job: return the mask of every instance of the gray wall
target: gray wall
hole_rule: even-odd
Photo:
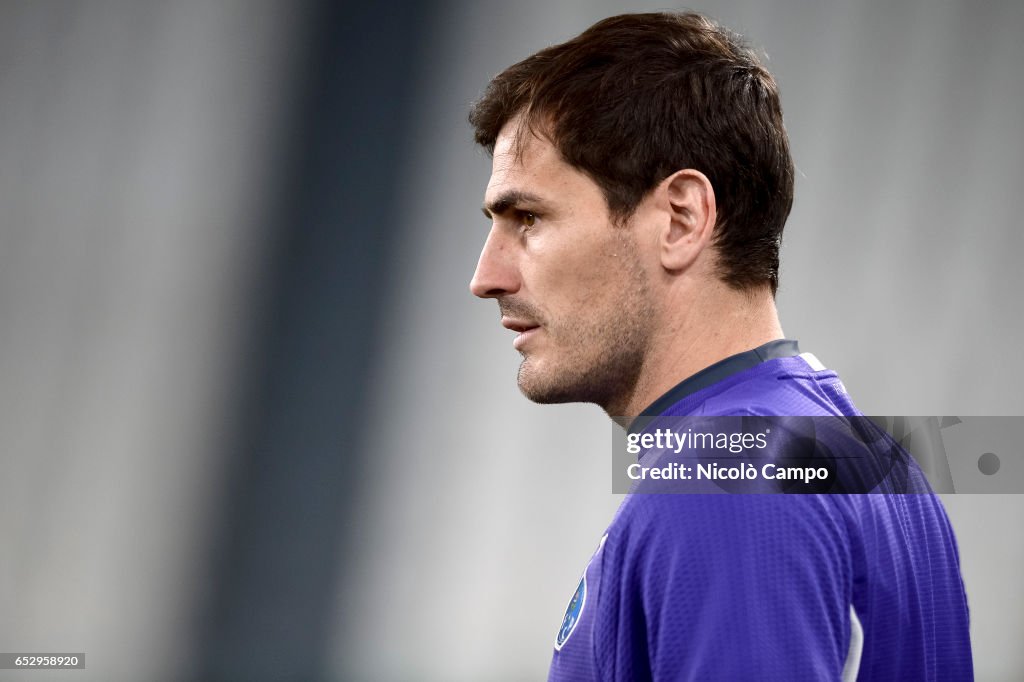
[[[86,652],[87,669],[80,679],[135,680],[180,679],[189,675],[189,620],[203,593],[201,557],[224,473],[225,424],[234,410],[237,350],[256,286],[264,235],[260,219],[284,80],[291,61],[287,50],[291,13],[283,4],[261,0],[206,3],[67,2],[62,1],[0,3],[0,463],[0,650]],[[0,679],[66,679],[67,673],[0,671]]]
[[[466,109],[494,72],[613,13],[663,6],[593,1],[394,3],[374,9],[323,2],[52,2],[0,2],[0,547],[0,651],[86,651],[85,680],[241,678],[496,680],[542,678],[563,608],[619,500],[610,493],[609,424],[596,407],[531,405],[515,389],[516,354],[492,304],[474,300],[466,288],[488,226],[478,211],[490,161],[471,145]],[[839,373],[864,412],[896,414],[1022,415],[1021,270],[1024,82],[1024,4],[1015,2],[776,2],[710,2],[697,7],[751,37],[780,83],[798,174],[796,204],[786,231],[779,302],[785,331]],[[979,680],[1024,677],[1024,544],[1018,527],[1024,496],[951,495],[945,500],[958,534],[970,603]],[[0,679],[56,679],[58,674],[0,672]],[[1003,466],[1019,466],[1019,453],[1005,453]]]

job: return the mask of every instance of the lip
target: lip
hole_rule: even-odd
[[[525,343],[540,329],[539,325],[528,321],[502,317],[501,324],[506,328],[519,333],[512,342],[515,349],[520,350]]]
[[[523,345],[540,330],[540,327],[532,327],[518,334],[513,341],[513,345],[516,350],[522,350]]]

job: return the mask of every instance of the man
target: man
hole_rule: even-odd
[[[494,156],[483,211],[493,222],[471,284],[473,294],[498,301],[504,326],[518,333],[512,345],[523,355],[517,383],[527,397],[539,403],[596,402],[611,416],[633,421],[639,415],[803,415],[840,418],[858,415],[837,376],[784,337],[775,307],[781,236],[793,197],[793,170],[775,80],[736,36],[695,13],[620,15],[600,22],[569,42],[542,50],[495,77],[469,116],[478,142]],[[939,500],[930,493],[911,495],[629,495],[602,539],[570,602],[556,636],[551,680],[802,679],[971,679],[972,673],[967,611],[955,541]]]

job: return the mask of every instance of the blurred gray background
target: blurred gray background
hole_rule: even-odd
[[[478,213],[490,161],[471,145],[466,110],[492,75],[539,48],[567,39],[605,15],[673,6],[588,0],[435,0],[357,5],[318,0],[171,2],[25,0],[0,6],[0,652],[87,652],[85,672],[0,672],[0,679],[153,680],[211,679],[520,680],[543,678],[565,604],[619,499],[610,494],[610,426],[597,407],[538,407],[520,397],[514,379],[518,359],[493,303],[474,300],[466,289],[489,224]],[[722,0],[693,6],[750,37],[780,84],[798,175],[796,203],[785,236],[780,307],[785,331],[840,374],[867,414],[1024,415],[1022,336],[1024,172],[1023,2],[928,0],[841,2]],[[1023,495],[949,495],[944,499],[959,536],[979,680],[1024,679]],[[1003,467],[1020,473],[1020,447],[1000,454]]]

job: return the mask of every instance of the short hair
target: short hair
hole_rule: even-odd
[[[709,178],[717,199],[717,223],[714,237],[721,280],[740,290],[769,283],[773,296],[777,290],[781,235],[793,201],[794,174],[776,81],[740,37],[697,13],[662,13],[624,14],[602,20],[568,42],[545,48],[494,77],[468,115],[478,143],[493,155],[496,138],[507,122],[522,113],[517,139],[521,144],[524,131],[539,132],[549,139],[567,163],[587,174],[602,190],[612,216],[621,221],[631,216],[642,199],[667,176],[683,168],[697,169]]]

